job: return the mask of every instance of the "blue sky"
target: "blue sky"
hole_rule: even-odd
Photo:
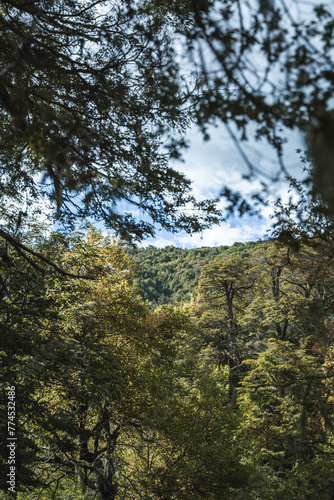
[[[184,162],[175,162],[174,168],[186,174],[193,182],[193,193],[197,199],[213,198],[217,197],[223,186],[227,186],[246,195],[261,189],[260,179],[246,180],[241,177],[248,172],[244,162],[223,125],[211,129],[211,140],[205,143],[199,131],[194,128],[189,131],[187,138],[190,142],[190,146],[184,155]],[[208,246],[231,245],[235,242],[255,241],[266,237],[272,223],[272,219],[274,200],[278,196],[287,202],[290,195],[288,191],[289,183],[283,179],[273,186],[268,198],[268,206],[262,208],[262,218],[248,215],[241,217],[233,216],[219,226],[215,226],[198,234],[191,236],[185,233],[171,234],[165,231],[157,232],[156,237],[145,240],[140,246],[154,245],[160,247],[171,245],[189,248]],[[278,167],[274,152],[267,144],[250,141],[241,143],[245,152],[254,165],[268,174],[275,172]],[[300,134],[289,132],[289,140],[285,146],[284,153],[284,160],[290,174],[300,179],[301,171],[299,159],[296,149],[303,148],[304,144]],[[224,209],[224,199],[219,206]]]
[[[211,141],[205,143],[200,133],[194,128],[189,131],[188,138],[191,144],[184,156],[184,163],[176,163],[174,167],[187,175],[193,182],[193,189],[195,197],[199,199],[216,197],[224,185],[245,195],[261,190],[260,178],[249,181],[243,180],[243,174],[247,174],[246,165],[223,124],[218,127],[211,129]],[[190,236],[184,233],[170,234],[164,231],[157,233],[155,238],[151,238],[143,242],[144,246],[151,244],[161,247],[168,245],[180,246],[186,248],[205,246],[230,245],[236,242],[254,241],[266,237],[272,224],[271,216],[274,211],[274,201],[278,197],[287,202],[289,198],[289,182],[282,180],[274,185],[268,196],[268,205],[262,209],[262,218],[246,216],[241,218],[233,217],[219,226],[206,230],[201,234]],[[248,133],[248,141],[241,143],[247,156],[253,164],[267,174],[272,174],[277,170],[278,166],[275,154],[269,146],[263,142],[255,142]],[[299,156],[296,152],[297,149],[306,149],[301,134],[287,130],[286,134],[288,141],[284,147],[284,162],[290,175],[299,179],[303,178]],[[292,37],[296,30],[290,26],[292,19],[297,24],[313,18],[313,10],[318,2],[306,1],[299,2],[291,0],[287,2],[276,2],[279,8],[287,9],[288,15],[286,19],[288,32]],[[266,75],[266,79],[269,83],[268,92],[273,91],[269,81],[279,83],[283,89],[285,85],[285,73],[279,72],[279,65],[272,64],[270,75]],[[261,53],[255,51],[253,62],[258,68],[259,73],[266,71],[266,62]],[[205,60],[209,61],[206,65],[215,64],[210,58],[211,51],[206,51],[204,44]],[[257,10],[258,2],[245,4],[244,20],[247,19],[247,9],[250,4]],[[251,73],[247,73],[249,78],[252,79],[252,66],[249,66]],[[241,133],[236,130],[236,135],[239,140]],[[331,8],[331,2],[323,2]],[[223,199],[220,207],[224,209]]]

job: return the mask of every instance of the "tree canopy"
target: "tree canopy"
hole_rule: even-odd
[[[1,425],[18,445],[13,454],[5,439],[0,445],[0,500],[15,492],[17,499],[117,500],[130,498],[160,500],[275,499],[333,498],[333,356],[334,283],[330,157],[332,121],[332,93],[333,17],[328,7],[312,4],[305,15],[285,5],[284,0],[254,2],[246,0],[183,0],[179,2],[136,1],[0,0],[0,120],[2,133],[0,143],[0,237],[6,242],[0,249],[0,377]],[[220,219],[214,201],[196,202],[190,192],[190,181],[170,167],[169,160],[179,156],[185,144],[182,135],[190,122],[196,122],[207,138],[207,126],[222,119],[238,147],[252,131],[259,140],[264,138],[277,150],[279,169],[276,178],[285,171],[282,153],[286,130],[297,128],[308,136],[313,194],[295,180],[301,204],[278,205],[280,241],[246,245],[235,244],[232,248],[158,251],[151,247],[136,254],[142,282],[159,307],[142,299],[130,250],[126,254],[121,244],[93,229],[76,233],[72,228],[77,220],[95,217],[128,241],[153,234],[156,223],[169,230],[197,231]],[[32,216],[47,208],[52,222],[58,220],[64,231],[51,231]],[[225,194],[241,213],[249,206],[226,188]],[[189,304],[165,305],[172,298],[190,300]],[[15,479],[12,491],[8,489],[8,466]],[[249,176],[264,174],[248,162]],[[174,270],[180,275],[179,281],[171,279]],[[297,220],[300,207],[304,218]]]
[[[205,133],[209,122],[223,122],[247,164],[248,170],[246,177],[260,176],[264,182],[271,182],[288,173],[284,161],[283,148],[290,130],[299,130],[304,136],[305,142],[316,168],[312,175],[314,189],[327,202],[331,196],[333,179],[332,175],[333,97],[333,31],[334,27],[332,6],[328,3],[291,1],[288,5],[284,0],[261,0],[257,1],[239,0],[194,0],[186,4],[190,6],[190,22],[179,24],[179,29],[187,42],[187,50],[200,69],[202,81],[202,97],[195,106],[197,122]],[[242,142],[251,137],[268,141],[277,151],[277,172],[265,172],[250,160],[242,149]],[[184,3],[179,6],[174,3],[172,8],[182,20],[184,13]],[[243,203],[226,190],[225,194],[234,204]]]
[[[11,300],[2,299],[0,311],[1,337],[0,353],[2,367],[0,379],[2,408],[6,409],[7,385],[16,387],[16,404],[15,431],[20,444],[17,448],[15,462],[18,498],[62,498],[65,494],[74,499],[95,498],[110,500],[125,498],[215,499],[222,489],[231,500],[242,486],[247,489],[248,467],[242,466],[239,443],[234,443],[232,431],[237,422],[227,398],[227,373],[221,373],[209,362],[209,352],[203,357],[191,339],[192,321],[189,309],[164,306],[150,312],[147,303],[142,300],[134,280],[134,266],[118,244],[92,229],[85,234],[76,233],[63,240],[56,234],[43,243],[43,249],[63,268],[80,269],[98,280],[73,279],[50,270],[44,278],[21,257],[19,274],[7,268],[6,275]],[[1,470],[6,471],[8,466],[8,449],[5,442],[0,449]],[[2,491],[9,492],[5,473],[0,483]],[[5,410],[1,414],[2,425],[7,426]],[[225,408],[221,415],[222,401]]]
[[[193,296],[188,304],[154,306],[141,298],[136,275],[136,264],[116,241],[92,229],[75,233],[43,232],[37,226],[22,236],[22,242],[34,242],[30,263],[21,255],[11,255],[2,263],[0,297],[1,426],[8,431],[14,428],[18,444],[15,455],[15,490],[19,500],[83,499],[118,500],[123,498],[182,499],[227,499],[314,498],[330,499],[333,494],[332,470],[333,464],[333,257],[326,246],[299,245],[298,251],[280,242],[261,242],[255,245],[236,244],[229,249],[195,249],[186,253],[176,252],[178,259],[172,261],[173,247],[163,251],[148,247],[146,256],[156,268],[172,263],[176,272],[184,272]],[[0,446],[0,499],[8,499],[9,451],[5,439]],[[187,272],[202,265],[197,288],[192,287],[194,277]],[[40,272],[40,254],[57,267],[48,266]],[[9,412],[15,400],[16,414]],[[181,255],[186,259],[177,267]]]
[[[105,225],[126,239],[139,239],[154,233],[154,223],[171,230],[182,229],[195,232],[220,219],[218,213],[210,201],[196,202],[190,193],[190,181],[169,166],[169,157],[177,154],[180,135],[189,124],[190,114],[187,98],[190,84],[184,82],[175,52],[172,27],[157,15],[149,15],[140,1],[135,7],[122,2],[76,2],[64,0],[24,2],[15,0],[0,2],[1,51],[0,98],[1,141],[0,146],[2,216],[12,231],[29,209],[29,205],[37,201],[49,206],[49,215],[62,223],[72,223],[79,218],[93,217],[104,221]]]
[[[62,223],[72,223],[79,218],[96,217],[124,238],[139,240],[154,233],[157,224],[169,230],[198,231],[219,220],[220,216],[213,201],[197,201],[191,196],[189,180],[170,166],[170,157],[179,157],[185,144],[183,135],[190,122],[196,122],[207,138],[209,124],[223,121],[249,168],[247,178],[258,175],[266,182],[276,180],[287,173],[284,163],[283,148],[289,129],[304,132],[316,169],[312,174],[314,189],[328,202],[332,180],[329,162],[332,124],[331,101],[333,90],[333,17],[329,6],[315,3],[299,9],[297,1],[288,8],[284,0],[253,2],[249,1],[215,0],[171,2],[142,1],[136,2],[85,1],[77,2],[66,0],[24,2],[20,0],[2,0],[0,4],[0,23],[1,31],[0,114],[2,133],[0,147],[2,196],[1,211],[10,235],[29,209],[29,205],[37,200],[49,203],[49,214]],[[242,142],[251,136],[268,141],[277,151],[278,167],[275,174],[268,174],[252,164],[242,150]],[[227,186],[221,192],[241,214],[250,209],[249,203]],[[260,193],[254,193],[253,201],[263,201]]]

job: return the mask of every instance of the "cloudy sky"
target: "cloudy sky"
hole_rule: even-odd
[[[223,124],[211,131],[211,141],[205,143],[201,135],[195,128],[190,131],[188,136],[191,146],[184,156],[184,163],[176,163],[173,167],[183,172],[193,181],[193,191],[196,199],[214,198],[218,196],[222,188],[226,186],[245,195],[261,191],[261,179],[254,179],[250,181],[243,180],[243,175],[248,173],[245,163]],[[241,218],[232,217],[220,225],[204,231],[192,237],[184,233],[170,234],[164,231],[157,233],[155,238],[151,238],[143,242],[144,247],[150,244],[161,247],[168,245],[180,246],[186,248],[205,246],[230,245],[236,242],[254,241],[266,237],[271,226],[274,202],[278,197],[287,202],[290,195],[288,182],[283,179],[272,187],[271,193],[267,196],[268,205],[262,209],[262,218],[247,215]],[[247,157],[253,165],[269,175],[273,175],[278,168],[277,160],[271,148],[266,143],[257,143],[248,136],[249,141],[241,143]],[[299,156],[296,152],[297,149],[305,149],[304,141],[300,134],[287,131],[288,141],[284,148],[284,162],[290,175],[301,180],[303,176]],[[280,8],[287,9],[288,15],[287,21],[289,25],[292,19],[297,24],[313,17],[313,12],[316,2],[287,0],[287,2],[277,2]],[[272,78],[282,79],[281,73],[273,68]],[[256,65],[260,64],[260,55],[256,53]],[[331,9],[331,2],[324,2]],[[224,209],[223,199],[220,207]],[[240,131],[236,136],[240,140]],[[209,52],[205,57],[211,57]]]
[[[196,129],[192,129],[187,136],[191,145],[184,155],[184,163],[176,162],[173,167],[186,174],[193,182],[193,193],[197,199],[216,198],[224,185],[245,195],[261,190],[260,178],[251,181],[245,180],[242,176],[248,172],[244,161],[237,150],[225,127],[222,125],[217,128],[211,128],[211,141],[204,142],[200,133]],[[268,206],[262,208],[262,218],[248,215],[241,218],[233,216],[220,225],[191,236],[184,233],[170,234],[165,231],[157,232],[156,237],[145,240],[141,246],[153,245],[160,247],[171,245],[189,248],[208,246],[231,245],[235,242],[255,241],[263,238],[267,235],[272,223],[270,216],[273,212],[274,199],[278,196],[287,201],[290,195],[288,191],[289,183],[283,179],[271,187],[272,191],[268,198]],[[275,155],[269,146],[264,143],[258,143],[250,140],[241,144],[247,156],[254,165],[269,175],[277,171],[278,167]],[[285,145],[284,160],[290,174],[300,179],[301,173],[299,157],[295,150],[303,147],[303,141],[301,135],[289,133],[289,142]],[[221,200],[221,208],[224,208],[224,200]]]

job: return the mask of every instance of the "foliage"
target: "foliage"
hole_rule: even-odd
[[[18,498],[109,500],[132,498],[163,500],[301,498],[333,498],[333,227],[332,172],[333,16],[327,5],[311,5],[306,16],[297,19],[294,3],[288,9],[283,0],[254,2],[225,0],[160,2],[153,0],[98,2],[64,0],[27,2],[4,0],[0,1],[1,57],[0,81],[1,249],[0,291],[1,427],[8,426],[8,389],[15,386],[17,453],[15,459]],[[221,219],[213,201],[196,202],[190,192],[190,182],[170,166],[169,159],[180,157],[185,129],[195,120],[208,139],[208,126],[222,120],[249,167],[247,178],[265,174],[250,162],[239,144],[252,133],[258,141],[267,140],[277,151],[278,169],[270,181],[286,173],[283,157],[286,129],[303,131],[309,147],[311,194],[301,183],[291,180],[299,195],[299,204],[279,205],[278,241],[209,249],[123,250],[120,244],[91,229],[86,233],[52,232],[42,227],[37,218],[47,209],[51,221],[73,230],[76,219],[97,218],[130,242],[154,233],[156,223],[169,230],[198,231]],[[221,192],[240,213],[250,210],[248,202],[227,187]],[[0,446],[1,471],[8,471],[8,448],[5,441]],[[7,476],[0,482],[3,497],[8,497]],[[259,192],[253,199],[263,202]]]
[[[251,460],[266,464],[271,471],[268,475],[276,492],[276,498],[322,498],[330,498],[332,490],[331,475],[333,464],[332,443],[333,445],[332,424],[333,405],[326,390],[326,381],[328,374],[332,379],[333,373],[328,371],[325,373],[316,356],[308,355],[305,350],[285,341],[269,339],[266,350],[255,359],[247,361],[251,369],[242,382],[239,402],[244,415],[244,419],[241,427],[244,437],[249,438]],[[258,494],[263,490],[259,484]]]
[[[333,87],[333,13],[330,2],[308,2],[301,7],[297,0],[288,4],[283,0],[261,0],[254,2],[239,0],[195,0],[190,2],[168,2],[169,9],[180,19],[178,28],[185,41],[184,57],[196,65],[200,78],[198,85],[200,97],[195,101],[195,118],[205,137],[209,139],[208,124],[223,123],[240,152],[248,170],[245,178],[260,177],[268,190],[271,184],[288,173],[284,162],[284,147],[291,129],[303,132],[315,167],[311,175],[314,191],[328,203],[332,214],[333,166],[332,161],[333,111],[332,107]],[[277,151],[276,167],[269,172],[252,162],[241,144],[249,138],[268,143]],[[233,193],[228,186],[221,192],[230,202],[230,208],[242,213],[251,209],[250,203],[266,202],[266,193],[257,192],[252,196],[243,197],[238,193]],[[151,0],[154,9],[157,4],[156,0]]]
[[[48,207],[50,217],[56,217],[60,223],[72,223],[77,219],[95,217],[126,239],[140,239],[155,232],[154,225],[159,224],[169,230],[185,229],[192,232],[219,221],[220,216],[211,201],[196,202],[190,193],[190,181],[169,166],[170,155],[177,156],[178,142],[182,143],[180,135],[188,127],[191,116],[186,106],[188,86],[182,79],[173,41],[173,27],[157,14],[144,10],[145,2],[101,2],[58,0],[51,3],[40,1],[29,3],[13,0],[3,0],[0,4],[0,27],[2,34],[0,88],[0,116],[2,135],[0,144],[1,172],[1,217],[7,224],[7,235],[12,236],[23,217],[32,217],[31,206],[41,203]],[[187,213],[182,210],[186,206],[194,209]]]
[[[245,463],[253,468],[251,483],[254,488],[249,498],[271,498],[275,491],[275,498],[330,498],[332,494],[333,438],[332,426],[333,410],[330,387],[333,379],[331,356],[333,301],[333,272],[332,256],[321,247],[299,246],[298,253],[278,242],[273,243],[257,248],[250,256],[243,259],[238,255],[222,256],[203,268],[196,307],[198,335],[202,345],[212,345],[216,354],[216,363],[222,368],[230,365],[229,388],[230,401],[241,414],[240,427],[235,431],[236,439],[244,441]]]
[[[262,242],[252,245],[235,245],[229,249],[197,249],[185,251],[171,247],[160,250],[152,248],[142,249],[137,253],[141,271],[150,265],[161,278],[163,270],[179,270],[182,252],[188,260],[182,261],[184,277],[190,281],[184,262],[191,264],[189,271],[200,265],[202,255],[213,258],[202,266],[197,288],[190,287],[197,295],[192,294],[191,309],[195,321],[194,340],[199,352],[210,351],[209,363],[226,377],[225,406],[233,408],[236,427],[230,426],[237,443],[242,446],[243,463],[252,470],[247,483],[234,497],[259,498],[330,498],[332,494],[332,390],[332,363],[333,267],[330,240],[321,244],[315,240],[299,240],[297,245],[283,240]]]
[[[289,9],[283,0],[251,2],[230,0],[163,2],[152,0],[123,2],[106,0],[100,2],[57,0],[51,3],[41,1],[26,3],[16,0],[3,0],[0,5],[2,38],[0,88],[0,118],[3,132],[0,146],[2,194],[1,205],[2,218],[8,222],[6,235],[11,236],[36,200],[50,200],[49,213],[63,223],[72,223],[77,218],[96,217],[127,239],[140,239],[154,233],[156,223],[170,230],[197,231],[221,219],[213,201],[196,202],[191,195],[189,181],[170,166],[169,159],[180,155],[186,144],[182,136],[191,122],[195,120],[208,139],[208,125],[222,121],[242,154],[249,169],[248,178],[257,175],[270,182],[287,173],[283,161],[283,151],[288,131],[297,128],[307,136],[311,155],[316,167],[312,174],[314,189],[331,208],[330,186],[333,182],[330,165],[332,122],[331,98],[333,93],[332,50],[333,16],[328,5],[311,4],[302,12],[294,0]],[[269,177],[248,159],[240,144],[251,135],[266,140],[277,150],[278,171]],[[241,214],[250,209],[250,204],[227,186],[221,192]],[[256,192],[252,202],[264,202],[261,193]]]
[[[30,263],[9,248],[2,269],[1,328],[3,332],[1,349],[2,423],[6,423],[6,394],[9,385],[17,388],[17,436],[20,441],[17,457],[18,498],[41,499],[61,498],[114,500],[123,498],[216,499],[221,497],[234,499],[299,498],[330,498],[332,494],[333,438],[333,350],[332,346],[333,286],[332,256],[319,247],[299,246],[298,252],[272,241],[249,245],[238,244],[225,251],[204,248],[184,251],[170,247],[163,251],[149,247],[138,252],[140,258],[149,258],[151,269],[173,265],[179,259],[181,268],[202,264],[212,256],[212,260],[202,267],[197,293],[189,304],[152,306],[141,298],[136,273],[138,265],[118,243],[91,229],[86,233],[49,233],[36,226],[24,237],[35,242],[34,252],[41,252],[66,274],[48,268],[42,277],[38,255]],[[1,456],[3,471],[7,468],[8,450],[2,445]],[[1,485],[3,493],[8,488],[4,480]]]
[[[324,201],[314,190],[310,193],[303,185],[294,178],[290,177],[290,191],[296,195],[298,199],[290,199],[289,203],[284,204],[281,200],[277,201],[274,216],[275,220],[273,236],[296,250],[301,243],[318,248],[322,247],[322,253],[325,249],[330,252],[332,247],[333,217],[328,202]],[[309,156],[302,156],[303,168],[310,178],[312,171],[312,166]]]
[[[252,252],[255,245],[261,245],[261,243],[250,242],[246,244],[242,243],[235,243],[230,247],[226,246],[214,247],[205,247],[190,249],[185,249],[169,246],[160,249],[156,248],[151,245],[145,248],[129,249],[126,252],[136,261],[138,283],[142,290],[143,298],[147,300],[154,306],[166,303],[181,302],[189,302],[195,296],[202,268],[219,255],[240,254],[247,256]]]
[[[39,240],[44,252],[65,270],[90,276],[90,280],[74,279],[51,271],[44,277],[23,259],[22,275],[28,274],[26,283],[29,302],[20,299],[22,292],[16,273],[6,269],[6,285],[12,299],[3,299],[2,326],[10,330],[13,347],[2,345],[2,388],[15,385],[18,396],[17,435],[22,445],[17,457],[19,498],[62,498],[63,493],[74,499],[95,495],[103,500],[122,498],[214,498],[221,489],[226,490],[226,498],[234,498],[234,492],[243,486],[247,488],[248,468],[241,464],[241,448],[234,442],[232,430],[237,421],[228,402],[227,389],[227,372],[223,375],[210,361],[210,351],[202,352],[191,339],[192,322],[188,310],[165,306],[152,312],[140,297],[134,281],[134,266],[118,244],[91,229],[85,236],[79,233],[66,237],[60,234],[52,234]],[[7,450],[3,449],[3,471],[7,468]],[[45,300],[45,308],[31,306],[39,300]],[[17,324],[19,310],[22,320]],[[1,489],[7,490],[5,481]]]

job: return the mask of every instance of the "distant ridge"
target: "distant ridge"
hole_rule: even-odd
[[[173,246],[169,246],[162,248],[157,248],[151,245],[145,248],[129,249],[126,252],[136,261],[138,274],[138,283],[142,290],[142,296],[154,306],[176,302],[188,302],[191,298],[197,286],[202,267],[217,257],[234,253],[241,253],[243,257],[248,257],[260,246],[265,246],[269,243],[265,241],[242,243],[236,242],[232,246],[204,247],[192,249],[184,249]]]

